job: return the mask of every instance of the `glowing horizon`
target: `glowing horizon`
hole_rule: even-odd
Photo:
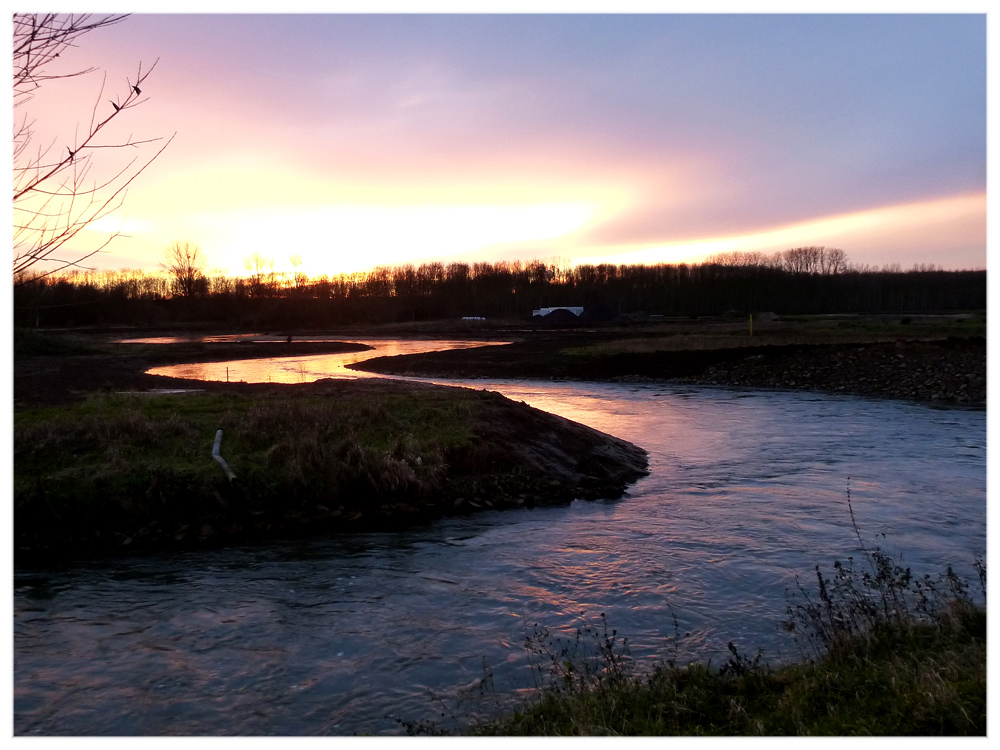
[[[881,237],[890,234],[904,233],[904,239],[928,231],[947,231],[954,226],[958,228],[956,240],[960,242],[985,244],[985,225],[979,226],[976,220],[985,215],[987,199],[986,192],[878,208],[834,216],[823,217],[747,234],[705,238],[631,250],[623,248],[615,255],[588,257],[575,260],[575,264],[600,263],[677,263],[701,261],[714,254],[728,252],[774,251],[803,246],[824,246],[844,249],[852,237],[863,235]]]
[[[156,269],[170,243],[188,240],[202,247],[211,268],[243,276],[243,259],[257,252],[282,268],[297,254],[310,275],[360,271],[384,265],[561,258],[578,263],[693,262],[717,252],[822,245],[840,247],[855,264],[965,268],[986,266],[986,47],[983,15],[438,15],[137,15],[82,40],[59,64],[106,69],[110,90],[134,71],[139,60],[161,59],[144,89],[151,99],[128,114],[127,131],[143,137],[177,135],[165,153],[131,186],[123,208],[82,232],[67,252],[85,253],[119,230],[122,235],[88,265]],[[24,111],[61,150],[64,123],[85,120],[101,79],[83,78],[47,83]]]
[[[289,267],[288,258],[296,254],[303,260],[298,270],[313,276],[357,273],[378,267],[435,262],[474,262],[488,258],[468,259],[478,251],[494,249],[490,262],[503,259],[513,245],[542,240],[563,241],[562,248],[549,244],[546,252],[518,257],[526,261],[557,257],[570,265],[687,263],[700,262],[715,253],[759,251],[772,252],[793,247],[820,245],[844,249],[863,240],[901,244],[932,231],[949,235],[940,240],[968,244],[985,243],[985,227],[977,220],[987,211],[985,192],[877,208],[831,216],[739,234],[697,238],[650,246],[618,246],[612,254],[568,254],[567,238],[581,234],[602,213],[599,206],[584,203],[455,205],[410,205],[346,204],[320,208],[273,211],[268,214],[245,212],[197,217],[196,223],[209,232],[220,233],[231,224],[240,226],[239,232],[230,232],[229,245],[220,243],[210,265],[215,271],[234,276],[246,275],[243,260],[255,253],[274,262],[276,270]],[[89,228],[99,233],[120,229],[133,234],[148,230],[148,222],[109,216]],[[310,256],[309,247],[316,244],[319,236],[325,246],[340,246],[350,259],[332,268]],[[290,250],[282,257],[272,252],[276,245]],[[917,258],[911,265],[930,261]],[[852,264],[860,262],[848,252]]]

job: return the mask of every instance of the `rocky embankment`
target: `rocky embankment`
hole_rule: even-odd
[[[860,345],[796,346],[756,351],[708,366],[701,374],[680,379],[686,382],[720,385],[791,389],[804,389],[869,396],[975,405],[984,405],[986,401],[986,339],[951,339],[937,341],[901,341]]]
[[[958,404],[984,405],[986,400],[986,341],[984,337],[954,337],[935,340],[903,340],[857,344],[807,344],[747,346],[728,348],[597,354],[570,354],[556,342],[525,342],[511,345],[368,360],[354,367],[375,372],[400,375],[457,378],[524,378],[593,381],[661,381],[764,388],[800,389]]]

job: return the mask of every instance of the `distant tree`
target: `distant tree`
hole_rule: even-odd
[[[729,267],[745,267],[762,268],[774,265],[775,261],[772,256],[760,251],[730,251],[710,255],[705,262],[711,264]]]
[[[830,274],[837,274],[846,272],[849,268],[848,257],[845,251],[841,249],[831,248],[825,248],[825,259],[823,273]]]
[[[199,246],[188,241],[172,243],[164,252],[164,260],[160,265],[172,276],[172,291],[175,296],[192,297],[207,289],[207,281],[204,274],[206,259]]]
[[[152,157],[140,162],[138,157],[97,177],[90,174],[96,149],[135,148],[161,139],[138,140],[131,138],[105,140],[106,129],[127,111],[142,103],[142,88],[156,64],[144,71],[140,62],[134,81],[127,78],[125,91],[110,101],[105,98],[103,83],[86,128],[78,125],[72,138],[60,138],[46,145],[35,145],[36,124],[25,112],[15,124],[13,136],[13,272],[16,285],[72,267],[104,249],[120,232],[115,232],[97,250],[73,252],[66,247],[86,226],[118,209],[123,203],[126,188],[164,151],[169,140]],[[52,72],[50,65],[82,36],[92,31],[121,23],[127,15],[53,14],[13,14],[13,105],[16,110],[30,102],[38,88],[46,82],[92,73],[94,68],[70,72]],[[35,267],[44,260],[49,267],[44,270]]]
[[[248,279],[249,283],[251,296],[255,297],[270,296],[273,291],[274,281],[274,258],[267,258],[256,252],[254,253],[244,258],[243,265],[250,275]]]
[[[298,291],[302,289],[307,285],[309,278],[307,274],[299,270],[303,264],[302,256],[297,254],[292,254],[289,258],[289,264],[292,268],[292,281],[294,289]]]
[[[467,283],[470,277],[470,268],[467,263],[450,263],[445,270],[446,278],[451,282],[461,285]]]
[[[848,264],[846,254],[843,250],[818,246],[808,246],[785,250],[779,254],[781,265],[785,270],[794,273],[836,274],[846,272]]]
[[[815,247],[799,247],[785,250],[780,253],[783,268],[788,272],[800,274],[813,272],[818,265],[818,255]]]

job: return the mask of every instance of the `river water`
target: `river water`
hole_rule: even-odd
[[[247,735],[399,734],[402,720],[438,719],[447,728],[458,717],[488,710],[476,696],[487,669],[500,697],[535,684],[526,642],[537,626],[568,635],[604,614],[610,627],[625,635],[640,668],[674,654],[672,635],[680,658],[725,661],[727,641],[774,664],[797,657],[797,645],[781,628],[789,590],[814,582],[814,568],[859,553],[847,503],[848,494],[865,544],[878,540],[916,572],[937,574],[949,563],[973,580],[972,559],[986,549],[986,412],[818,394],[649,384],[554,383],[476,380],[456,384],[493,390],[637,443],[649,451],[651,472],[618,501],[577,502],[565,507],[497,511],[443,520],[403,532],[78,564],[61,571],[15,570],[14,730],[16,734]],[[269,375],[348,377],[341,364],[273,362]]]

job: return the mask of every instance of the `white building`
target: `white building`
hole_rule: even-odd
[[[579,317],[583,313],[584,309],[582,306],[577,307],[575,306],[562,306],[560,307],[547,307],[533,310],[533,316],[537,317],[539,316],[543,317],[557,310],[566,310]]]

